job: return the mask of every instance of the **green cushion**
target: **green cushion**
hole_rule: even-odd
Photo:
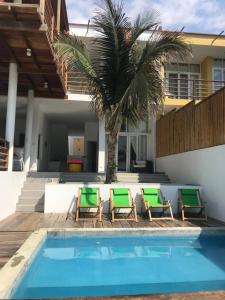
[[[125,188],[114,188],[116,189],[112,189],[113,193],[113,205],[116,207],[130,206],[129,195],[129,190]]]
[[[157,207],[162,206],[162,201],[161,203],[160,195],[158,189],[154,188],[144,188],[143,191],[143,196],[145,201],[145,203],[146,201],[149,206],[155,206]]]
[[[195,189],[182,189],[180,190],[181,194],[181,198],[183,205],[186,205],[191,207],[192,206],[197,206],[201,205],[199,203],[197,192],[197,190]]]
[[[80,206],[86,207],[91,206],[95,207],[98,206],[98,189],[96,188],[83,188],[81,189],[80,202]]]

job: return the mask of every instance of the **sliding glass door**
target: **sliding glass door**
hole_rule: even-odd
[[[118,135],[117,157],[117,170],[120,172],[129,172],[135,164],[141,163],[145,163],[147,159],[147,134],[138,134],[126,133],[122,133]]]

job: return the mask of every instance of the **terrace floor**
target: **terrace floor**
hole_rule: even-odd
[[[0,269],[16,252],[33,231],[43,228],[127,228],[131,228],[172,227],[218,227],[225,226],[224,223],[211,219],[207,221],[183,221],[176,219],[173,222],[164,220],[149,222],[150,221],[139,216],[139,222],[137,223],[130,221],[117,221],[113,225],[105,214],[102,223],[95,221],[79,221],[79,223],[75,223],[73,215],[59,214],[28,213],[15,213],[0,222]],[[123,297],[91,298],[94,299],[133,299],[140,300],[138,299],[171,300],[190,300],[194,299],[201,300],[199,299],[210,300],[225,300],[225,291],[216,291],[214,292],[208,292],[177,294],[166,294],[156,295]],[[81,298],[84,299],[91,299],[90,298]]]

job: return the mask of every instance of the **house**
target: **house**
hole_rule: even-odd
[[[95,29],[91,26],[76,24],[68,24],[67,14],[65,1],[22,0],[24,1],[0,1],[0,46],[1,50],[0,65],[0,104],[1,108],[0,121],[0,137],[9,142],[8,171],[13,170],[13,155],[24,156],[24,171],[38,172],[43,171],[67,171],[66,159],[68,154],[75,155],[83,158],[83,171],[104,173],[107,160],[106,154],[107,140],[107,135],[105,131],[104,120],[98,120],[90,108],[90,96],[84,78],[76,73],[67,73],[65,64],[57,60],[53,48],[53,42],[58,32],[69,30],[85,40],[90,40],[95,34]],[[175,62],[161,67],[165,85],[165,105],[163,109],[164,113],[174,108],[183,106],[193,99],[197,101],[201,100],[223,86],[225,81],[225,63],[224,57],[225,36],[190,33],[184,33],[184,38],[193,51],[193,57],[181,63]],[[134,128],[124,123],[118,138],[117,163],[118,171],[127,172],[135,171],[135,167],[139,170],[146,165],[146,161],[155,162],[155,128],[156,120],[149,119],[139,124],[138,128]],[[146,172],[153,172],[151,164]],[[14,169],[23,168],[15,164],[14,158]],[[7,165],[2,164],[2,169]],[[143,39],[147,38],[146,34]]]
[[[77,175],[80,181],[101,181],[105,173],[107,162],[107,136],[104,119],[98,120],[90,107],[91,98],[85,78],[79,73],[68,71],[65,62],[59,60],[53,48],[53,42],[60,31],[71,31],[87,42],[96,36],[95,28],[89,24],[69,24],[68,20],[65,0],[52,1],[36,0],[8,1],[0,0],[0,7],[0,128],[0,168],[4,172],[0,172],[1,181],[7,191],[7,198],[12,200],[13,205],[8,201],[11,213],[15,211],[15,205],[19,211],[43,211],[45,189],[45,185],[33,184],[30,178],[25,181],[27,175],[34,177],[46,177],[42,180],[47,182],[49,178],[58,178],[63,174],[75,181],[76,173],[72,172],[68,173],[68,157],[79,161],[80,170],[76,165],[70,171],[83,171]],[[161,67],[162,77],[164,82],[165,94],[164,105],[161,111],[162,115],[174,110],[184,107],[193,100],[197,103],[201,102],[216,91],[225,86],[225,63],[224,56],[225,36],[193,33],[184,33],[184,39],[192,50],[193,55],[182,62],[175,61]],[[128,182],[128,175],[131,182],[168,182],[168,176],[153,174],[154,178],[145,173],[166,172],[173,181],[183,178],[183,183],[202,183],[197,179],[191,181],[179,175],[173,176],[171,169],[161,162],[166,154],[169,160],[172,152],[163,150],[159,156],[156,151],[163,140],[163,148],[168,141],[169,134],[163,130],[157,140],[156,132],[157,116],[141,122],[136,129],[124,123],[118,137],[117,154],[117,170],[122,181]],[[146,40],[151,33],[147,33],[141,36],[141,40]],[[14,181],[14,189],[9,188]],[[24,172],[10,172],[14,170]]]

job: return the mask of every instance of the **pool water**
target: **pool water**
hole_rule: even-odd
[[[218,234],[210,235],[205,234],[200,236],[152,235],[91,237],[74,237],[70,238],[48,237],[31,264],[13,295],[11,299],[52,298],[56,297],[124,295],[177,292],[183,292],[225,289],[225,235]]]

